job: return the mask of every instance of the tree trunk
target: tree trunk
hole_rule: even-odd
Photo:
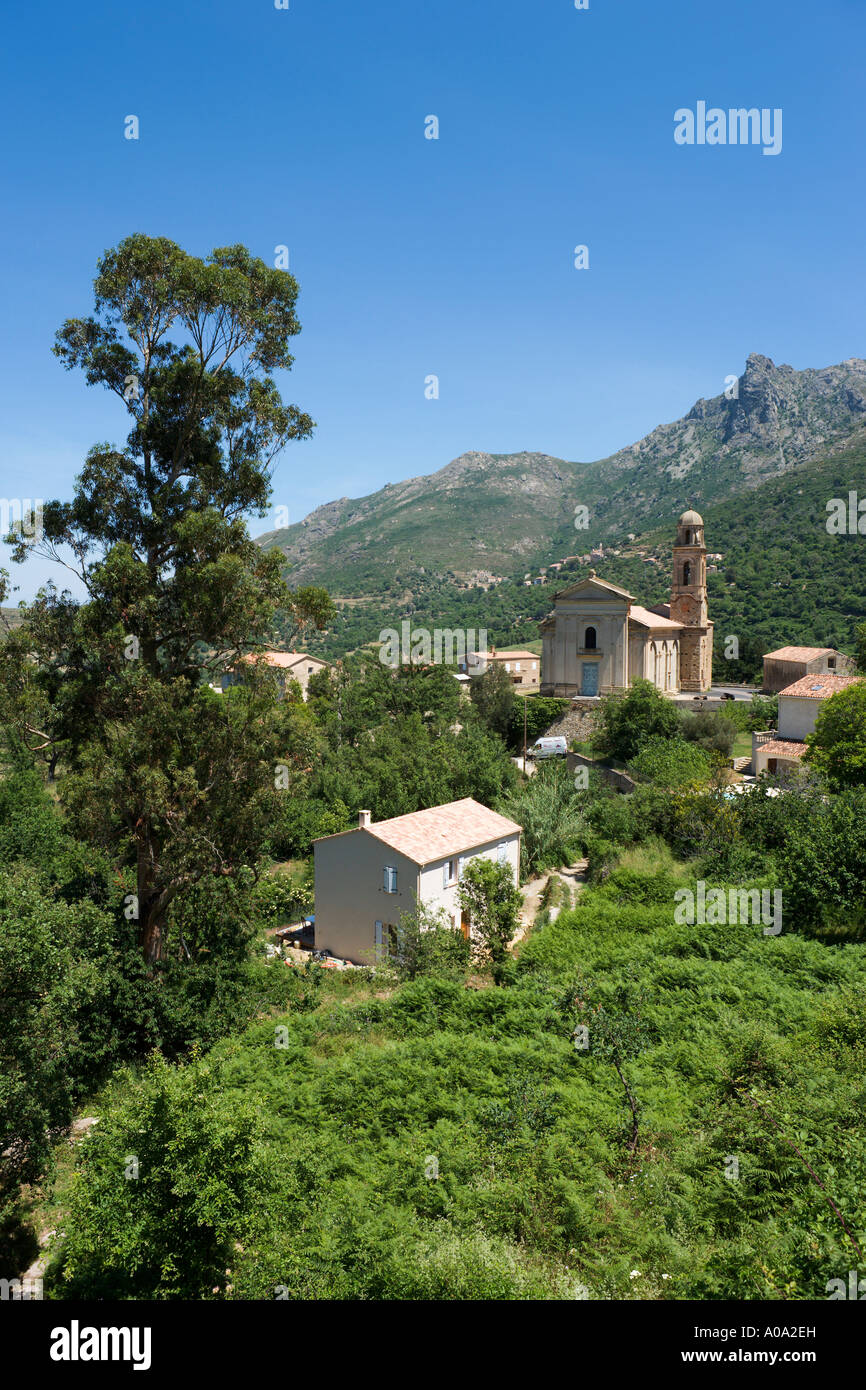
[[[149,842],[139,843],[137,857],[138,934],[139,945],[148,964],[152,965],[162,958],[164,950],[165,904],[163,896],[154,883],[154,856]]]

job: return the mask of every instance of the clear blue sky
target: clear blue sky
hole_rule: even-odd
[[[269,261],[284,242],[301,287],[296,367],[280,387],[318,421],[315,438],[286,450],[276,470],[274,498],[296,521],[321,502],[435,470],[466,450],[536,450],[576,460],[602,457],[718,392],[753,350],[802,368],[865,355],[863,286],[866,9],[862,0],[657,0],[591,0],[588,12],[564,0],[293,0],[285,12],[268,0],[154,0],[147,6],[89,0],[84,4],[17,6],[4,17],[2,287],[0,496],[66,496],[90,444],[125,437],[126,419],[116,399],[62,369],[49,348],[65,317],[89,312],[96,258],[131,231],[170,236],[195,254],[238,240]],[[783,108],[783,150],[774,158],[753,147],[679,147],[673,142],[674,111],[703,99],[711,105]],[[52,569],[33,562],[12,572],[26,598]],[[590,270],[573,269],[573,247],[590,246]],[[122,138],[128,114],[140,117],[140,140]],[[440,376],[440,400],[425,400],[424,379]],[[440,140],[424,139],[424,118],[440,120]]]

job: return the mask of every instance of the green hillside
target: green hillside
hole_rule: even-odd
[[[690,505],[705,512],[735,496],[744,496],[847,444],[866,423],[866,362],[856,358],[828,369],[797,371],[752,354],[732,396],[698,401],[682,420],[659,426],[643,439],[598,462],[571,462],[528,451],[510,455],[467,452],[434,474],[390,484],[369,496],[326,503],[294,526],[259,537],[262,546],[285,552],[293,585],[321,584],[337,596],[358,600],[373,595],[411,602],[437,578],[466,586],[487,585],[496,577],[522,575],[601,543],[621,545],[628,536],[662,526],[668,533],[676,517]]]
[[[859,431],[849,446],[818,462],[812,462],[728,501],[711,505],[703,511],[708,549],[725,557],[708,579],[710,614],[716,625],[718,675],[743,680],[758,672],[762,653],[784,644],[824,645],[853,650],[855,625],[866,620],[866,539],[858,535],[829,535],[826,528],[828,500],[847,497],[851,490],[866,498],[866,435]],[[588,568],[573,562],[560,571],[555,583],[525,588],[522,570],[492,589],[457,587],[454,576],[413,575],[398,568],[388,580],[385,592],[343,607],[328,634],[309,641],[309,649],[333,658],[376,638],[383,627],[397,627],[404,617],[417,626],[486,629],[490,641],[500,646],[536,639],[538,622],[550,610],[556,587],[565,587]],[[621,544],[622,553],[592,562],[600,576],[629,589],[641,603],[659,603],[668,597],[675,522],[673,515],[667,524]],[[720,662],[726,635],[738,636],[742,663]]]

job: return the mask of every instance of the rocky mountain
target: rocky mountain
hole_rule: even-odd
[[[752,353],[740,378],[718,397],[698,401],[683,419],[657,427],[646,438],[592,464],[561,460],[542,453],[503,455],[468,452],[432,475],[411,478],[359,499],[343,498],[318,508],[300,523],[259,537],[265,547],[279,546],[291,565],[291,583],[321,583],[337,595],[367,596],[412,589],[413,583],[436,577],[475,585],[493,576],[513,575],[599,543],[665,525],[687,506],[703,507],[734,497],[842,447],[866,421],[866,361],[855,357],[835,366],[799,371]],[[588,527],[576,529],[581,507],[588,509]]]

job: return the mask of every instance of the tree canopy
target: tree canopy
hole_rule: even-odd
[[[205,679],[266,639],[278,607],[293,604],[281,575],[282,555],[254,544],[244,517],[263,513],[271,493],[271,464],[287,442],[308,437],[313,421],[296,406],[284,404],[271,372],[292,367],[289,343],[300,329],[295,310],[298,288],[293,276],[270,268],[239,245],[216,249],[206,260],[192,256],[167,239],[133,235],[105,254],[98,265],[92,316],[67,320],[57,334],[55,352],[65,366],[115,394],[130,424],[124,445],[97,444],[90,450],[70,501],[47,501],[39,527],[16,529],[13,559],[36,551],[72,568],[87,589],[83,605],[49,586],[31,608],[24,626],[12,635],[4,673],[5,703],[32,750],[58,750],[70,768],[62,793],[75,824],[136,863],[140,944],[150,962],[163,955],[166,912],[177,892],[206,874],[233,875],[256,856],[279,750],[268,714],[277,696],[263,676],[247,685],[242,700],[218,701]],[[321,617],[328,609],[314,592],[306,609]]]

